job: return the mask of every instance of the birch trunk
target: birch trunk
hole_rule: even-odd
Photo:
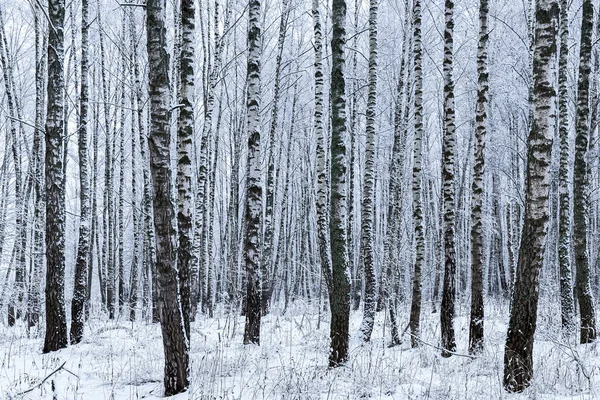
[[[289,14],[289,0],[282,0],[282,12],[280,20],[278,43],[277,46],[276,67],[274,82],[274,95],[269,134],[268,159],[266,197],[266,205],[264,219],[264,233],[263,250],[261,266],[262,278],[262,312],[264,316],[269,311],[270,277],[273,261],[273,228],[274,224],[273,209],[275,198],[275,162],[274,158],[275,136],[278,122],[280,91],[281,93],[281,83],[282,57],[287,31],[287,26]]]
[[[504,358],[504,388],[510,392],[521,392],[530,385],[533,374],[533,344],[536,327],[539,283],[539,273],[543,262],[549,215],[549,173],[552,142],[555,131],[555,116],[554,60],[556,52],[556,25],[558,14],[558,0],[537,0],[536,5],[536,17],[533,72],[533,117],[528,142],[527,175],[525,193],[525,214],[512,300]]]
[[[593,296],[591,291],[587,233],[588,223],[590,180],[588,168],[588,144],[590,132],[589,107],[589,95],[591,64],[592,36],[594,13],[594,8],[591,0],[584,0],[582,11],[582,20],[578,88],[577,95],[575,153],[574,172],[573,177],[574,249],[576,272],[575,284],[580,312],[580,343],[592,343],[597,337]]]
[[[454,5],[454,0],[445,0],[445,12],[444,51],[443,71],[444,77],[444,126],[443,145],[442,182],[444,213],[443,221],[444,241],[444,278],[440,317],[441,321],[441,334],[442,356],[449,357],[456,349],[455,336],[453,322],[454,322],[456,289],[455,279],[456,271],[455,224],[455,156],[456,136],[453,68]]]
[[[423,126],[423,74],[422,61],[423,53],[421,33],[422,18],[421,13],[421,0],[414,0],[413,7],[413,38],[414,46],[413,50],[414,64],[414,127],[415,131],[414,136],[413,171],[412,183],[413,199],[413,217],[415,230],[416,250],[412,287],[412,297],[409,324],[411,336],[411,346],[417,348],[420,344],[420,323],[422,288],[422,270],[424,262],[424,251],[425,243],[423,221],[423,208],[421,199],[422,185],[422,143],[424,131]]]
[[[104,237],[103,244],[104,248],[103,253],[103,262],[105,270],[106,304],[110,319],[114,319],[115,315],[115,302],[116,298],[115,287],[115,276],[113,252],[113,241],[112,236],[113,228],[113,198],[112,194],[113,180],[113,165],[111,143],[114,139],[111,134],[110,119],[109,93],[108,82],[106,74],[107,68],[102,18],[100,11],[99,1],[97,7],[98,10],[97,19],[100,31],[99,35],[102,90],[104,115],[105,147],[105,182],[104,205],[104,218],[103,225]]]
[[[560,50],[558,62],[558,131],[560,139],[560,162],[558,174],[559,209],[558,236],[558,257],[560,281],[560,304],[562,327],[565,333],[574,331],[575,326],[575,314],[573,294],[573,287],[571,265],[571,248],[570,227],[571,217],[569,187],[569,113],[568,107],[569,95],[567,84],[569,49],[569,6],[566,0],[560,0]]]
[[[383,280],[383,300],[387,302],[387,306],[390,314],[392,345],[397,345],[401,343],[396,318],[396,299],[393,295],[392,284],[395,270],[399,270],[399,253],[400,220],[402,216],[402,185],[404,181],[404,160],[406,148],[407,131],[403,115],[403,108],[407,106],[409,99],[405,77],[407,64],[410,68],[409,52],[410,40],[406,40],[410,22],[409,13],[409,1],[405,0],[404,37],[400,70],[396,92],[396,101],[394,113],[394,137],[391,156],[387,218],[387,232],[384,244],[385,280]]]
[[[118,228],[116,245],[118,246],[118,313],[123,313],[126,300],[126,293],[124,263],[124,237],[125,233],[124,218],[124,201],[125,179],[125,129],[126,115],[125,110],[126,72],[126,52],[122,51],[120,66],[122,73],[120,77],[121,81],[120,106],[119,150],[119,175],[117,220]],[[121,46],[125,49],[125,14],[124,11],[121,23]]]
[[[315,101],[313,120],[317,143],[316,146],[317,168],[317,194],[316,203],[318,244],[321,269],[325,280],[329,295],[332,295],[332,279],[329,229],[328,224],[328,191],[329,183],[326,156],[326,137],[324,129],[323,112],[323,63],[322,59],[323,55],[322,28],[320,17],[320,9],[318,0],[313,0],[312,5],[313,26],[315,57],[314,63]]]
[[[9,51],[2,12],[0,10],[0,64],[2,71],[7,101],[11,142],[10,148],[13,161],[15,180],[15,204],[16,214],[15,223],[16,231],[13,250],[15,265],[15,279],[8,307],[8,326],[14,326],[16,319],[20,319],[22,313],[25,290],[25,241],[22,236],[27,234],[23,228],[25,223],[23,213],[24,195],[22,165],[20,149],[20,142],[17,121],[21,120],[19,113],[13,77],[12,63]]]
[[[260,267],[261,247],[262,182],[261,175],[260,148],[260,82],[262,47],[261,48],[262,32],[260,23],[261,17],[261,0],[249,0],[249,16],[247,40],[248,46],[247,75],[247,125],[248,145],[246,187],[245,222],[244,257],[247,280],[246,285],[246,318],[244,336],[244,344],[260,344],[261,303],[262,298],[261,289],[261,271]]]
[[[35,160],[35,181],[34,190],[35,196],[34,227],[34,245],[33,270],[28,305],[28,324],[30,328],[38,324],[41,312],[41,294],[42,276],[44,269],[44,238],[45,222],[44,177],[43,154],[42,142],[44,133],[43,123],[44,115],[44,104],[45,92],[44,88],[45,78],[45,62],[46,58],[43,50],[46,43],[43,20],[40,16],[40,5],[36,3],[34,7],[34,20],[36,40],[35,44],[36,60],[36,108],[33,153]],[[3,229],[0,229],[0,235],[3,235]],[[0,238],[0,248],[3,242]],[[4,207],[0,207],[1,213]]]
[[[474,153],[473,176],[471,200],[471,303],[469,331],[469,354],[478,354],[483,350],[484,340],[484,314],[483,291],[483,278],[484,260],[483,249],[484,237],[482,216],[484,181],[486,132],[487,125],[488,81],[487,55],[489,34],[488,29],[489,0],[480,0],[479,15],[480,28],[477,55],[477,62],[478,80],[475,125],[475,134],[476,140]]]
[[[136,135],[140,134],[136,129],[136,117],[142,118],[137,113],[135,102],[135,89],[136,85],[135,78],[135,43],[136,38],[132,33],[131,24],[133,17],[133,11],[129,10],[128,14],[129,24],[129,48],[130,52],[129,75],[131,87],[130,96],[131,125],[130,129],[131,135],[131,166],[132,212],[133,240],[132,259],[130,273],[130,291],[128,304],[129,306],[129,320],[132,322],[136,320],[136,315],[139,296],[139,270],[140,252],[143,248],[143,244],[140,236],[141,232],[140,215],[138,207],[137,166],[137,140]],[[138,126],[142,125],[138,120]]]
[[[369,342],[372,333],[377,303],[377,293],[374,263],[375,259],[375,236],[374,232],[375,224],[374,220],[375,216],[374,202],[375,198],[375,167],[376,151],[375,147],[376,137],[375,129],[377,78],[377,22],[378,0],[370,0],[369,19],[369,51],[368,94],[366,116],[366,139],[364,184],[361,214],[361,256],[364,269],[365,291],[363,314],[363,319],[359,331],[359,335],[363,341]]]
[[[345,54],[346,40],[346,14],[347,8],[345,0],[333,0],[332,7],[332,19],[333,29],[331,43],[332,65],[330,98],[331,104],[331,144],[330,220],[329,224],[332,267],[332,292],[330,297],[331,319],[330,331],[331,349],[328,366],[333,367],[343,365],[348,359],[349,324],[350,304],[350,285],[348,273],[347,228],[347,188],[348,168],[347,155],[346,104],[344,71],[346,62]]]
[[[193,299],[191,295],[193,291],[190,275],[192,256],[192,241],[193,237],[192,226],[192,160],[194,116],[193,108],[194,84],[194,70],[193,66],[194,54],[195,8],[193,0],[181,0],[181,48],[179,74],[179,109],[177,145],[177,177],[176,181],[178,196],[178,210],[177,217],[179,240],[177,255],[179,273],[182,309],[187,337],[190,338],[190,321],[192,317],[191,312],[196,309],[191,306]]]
[[[81,35],[81,73],[79,107],[78,149],[79,155],[80,189],[80,215],[79,238],[75,270],[74,291],[71,307],[71,323],[70,336],[71,344],[77,344],[82,341],[85,315],[84,310],[86,295],[88,288],[88,264],[90,260],[90,244],[91,212],[88,161],[88,111],[89,101],[88,72],[89,68],[88,63],[88,21],[89,17],[88,0],[82,0]]]
[[[170,91],[168,71],[169,63],[169,56],[166,50],[165,23],[166,16],[165,3],[161,0],[148,0],[146,8],[147,16],[147,40],[150,105],[150,132],[149,139],[150,163],[154,194],[154,224],[156,231],[156,270],[159,289],[159,311],[165,358],[164,381],[165,397],[186,391],[188,387],[189,359],[189,342],[186,334],[180,302],[179,280],[177,266],[177,251],[176,208],[172,196],[172,179],[170,146],[169,107]]]
[[[65,177],[63,167],[63,138],[65,121],[63,112],[64,88],[64,73],[63,69],[64,53],[64,25],[65,7],[64,0],[49,0],[48,4],[49,28],[49,34],[47,54],[48,68],[47,107],[45,145],[46,221],[46,330],[43,350],[44,354],[67,347],[68,337],[64,293],[65,263],[65,205],[64,201],[65,185]]]

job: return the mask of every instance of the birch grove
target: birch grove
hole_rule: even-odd
[[[486,0],[309,1],[153,0],[112,3],[107,0],[5,0],[0,5],[0,335],[8,340],[0,352],[6,370],[0,381],[9,398],[59,398],[69,392],[77,398],[183,396],[194,398],[303,398],[326,392],[335,397],[496,398],[504,391],[532,397],[598,395],[596,306],[600,290],[600,4],[591,0],[490,1]]]

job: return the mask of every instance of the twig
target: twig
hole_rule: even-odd
[[[466,354],[459,353],[447,350],[440,347],[424,341],[410,332],[406,332],[405,328],[405,332],[409,334],[409,335],[417,340],[422,343],[429,346],[452,355],[468,358],[473,360],[477,358],[478,357]]]
[[[568,344],[562,343],[556,340],[552,339],[550,339],[550,341],[561,348],[565,348],[570,350],[571,354],[571,356],[575,362],[579,365],[583,374],[588,381],[588,383],[591,383],[591,377],[585,366],[581,360],[579,356],[578,351]],[[567,352],[563,350],[564,353],[567,354]]]
[[[59,367],[44,378],[41,382],[27,390],[19,393],[18,392],[17,396],[21,396],[26,394],[30,392],[43,385],[50,377],[58,372],[63,368],[66,363],[66,361],[59,366]]]

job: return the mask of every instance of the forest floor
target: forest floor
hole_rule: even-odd
[[[535,377],[532,386],[521,395],[507,395],[502,389],[503,351],[506,332],[507,306],[493,301],[486,303],[485,352],[477,359],[460,356],[442,358],[438,349],[426,344],[411,350],[409,337],[405,335],[403,345],[389,348],[389,326],[384,325],[384,312],[378,314],[371,344],[362,344],[356,335],[362,316],[360,311],[351,315],[350,359],[346,366],[331,370],[327,368],[329,337],[328,315],[311,306],[298,303],[284,314],[276,310],[262,320],[261,346],[242,346],[244,318],[233,314],[220,313],[214,318],[201,317],[192,325],[191,386],[187,393],[172,397],[173,400],[194,399],[352,399],[365,398],[400,399],[600,399],[600,346],[596,343],[588,345],[569,344],[560,338],[560,314],[556,305],[541,301],[534,353]],[[41,355],[42,337],[28,338],[23,327],[0,328],[0,399],[115,400],[161,398],[163,359],[162,340],[158,325],[108,321],[93,317],[87,326],[83,343],[51,354]],[[436,345],[439,341],[439,314],[432,314],[430,306],[424,305],[422,323],[422,337],[425,342]],[[467,354],[468,307],[462,305],[457,308],[456,332],[458,353]],[[401,330],[405,327],[408,315],[400,312]],[[43,384],[39,383],[56,370]]]

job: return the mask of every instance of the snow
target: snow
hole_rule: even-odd
[[[509,395],[502,389],[503,351],[506,332],[507,308],[488,301],[486,305],[486,346],[482,356],[474,360],[467,357],[442,358],[436,348],[425,345],[417,349],[410,349],[408,335],[401,346],[389,348],[389,326],[383,326],[384,314],[378,312],[371,342],[366,344],[358,339],[358,330],[362,317],[362,313],[352,313],[351,321],[350,359],[346,366],[329,370],[327,366],[329,338],[328,315],[324,313],[319,325],[318,309],[303,303],[296,304],[284,314],[277,310],[262,319],[261,346],[242,345],[244,318],[219,310],[214,318],[199,317],[192,325],[191,386],[187,393],[171,397],[175,400],[192,399],[347,399],[365,398],[386,399],[592,399],[600,397],[600,358],[598,344],[582,345],[564,343],[559,334],[555,311],[557,306],[546,306],[540,312],[534,352],[535,376],[532,386],[520,395]],[[0,329],[0,399],[53,399],[52,383],[58,399],[162,399],[163,351],[159,325],[109,321],[97,316],[88,322],[82,344],[50,354],[41,354],[43,337],[28,337],[23,326]],[[426,342],[437,345],[439,341],[439,314],[431,314],[429,305],[425,305],[421,331]],[[456,325],[458,353],[466,354],[468,335],[468,308],[458,307]],[[64,368],[52,375],[44,384],[23,396],[17,394],[35,386],[64,363]],[[408,321],[408,305],[403,305],[399,317],[402,330]]]

